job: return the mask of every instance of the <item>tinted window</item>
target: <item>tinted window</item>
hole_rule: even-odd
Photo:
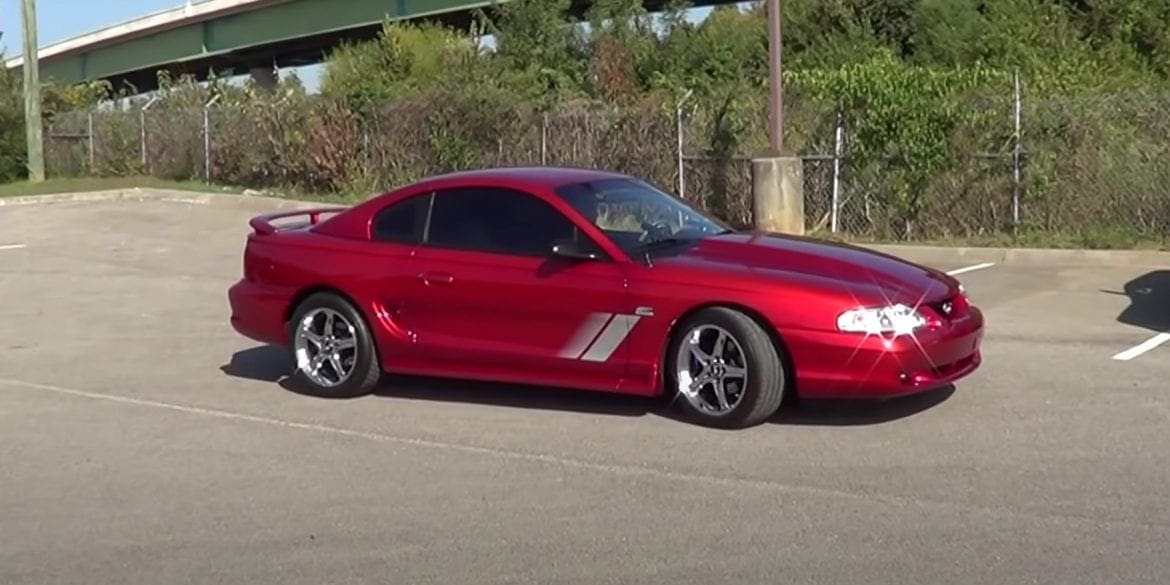
[[[435,198],[427,241],[432,246],[516,255],[545,257],[549,255],[554,242],[578,239],[577,229],[571,221],[550,205],[536,197],[525,193],[500,188],[477,188],[452,190],[438,193]]]
[[[422,233],[431,196],[427,195],[419,195],[391,205],[381,211],[374,217],[371,228],[371,235],[374,240],[388,242],[417,243],[422,240]]]

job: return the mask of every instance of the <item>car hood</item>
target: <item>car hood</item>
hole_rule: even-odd
[[[824,282],[830,281],[858,298],[878,298],[884,301],[912,304],[939,300],[958,293],[958,282],[945,273],[892,256],[861,247],[825,241],[807,237],[755,232],[740,232],[701,239],[693,245],[680,248],[677,253],[654,261],[696,266],[714,264],[724,268],[738,269],[748,274],[766,277],[806,279]]]

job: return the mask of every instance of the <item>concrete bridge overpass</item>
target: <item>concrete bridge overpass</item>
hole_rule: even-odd
[[[252,74],[262,81],[273,81],[273,69],[321,63],[329,50],[346,41],[365,40],[377,35],[384,20],[435,19],[455,25],[469,26],[474,9],[490,7],[496,0],[206,0],[153,14],[40,48],[40,75],[43,80],[66,84],[95,80],[109,80],[117,89],[128,84],[141,93],[157,89],[157,71],[168,70],[175,74],[190,74],[204,80],[213,69],[218,75]],[[19,69],[23,64],[23,56],[6,60],[8,69]],[[591,1],[574,0],[574,11],[582,15]],[[660,10],[665,0],[646,0],[648,9]],[[731,3],[727,0],[699,0],[695,6]]]

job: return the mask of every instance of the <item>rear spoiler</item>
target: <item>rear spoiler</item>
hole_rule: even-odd
[[[315,225],[319,223],[321,214],[339,213],[349,208],[343,207],[332,207],[330,208],[316,208],[265,214],[254,217],[249,221],[249,225],[257,235],[270,235],[276,233],[280,229],[271,222],[276,220],[302,216],[308,216],[309,220],[309,225]]]

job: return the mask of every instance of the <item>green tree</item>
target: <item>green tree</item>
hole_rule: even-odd
[[[913,0],[822,0],[814,2],[785,2],[785,42],[786,60],[793,68],[814,67],[830,67],[865,61],[881,51],[891,51],[900,56],[907,56],[912,50]],[[762,8],[758,13],[762,19]]]
[[[496,43],[495,59],[500,80],[543,109],[550,107],[565,97],[582,94],[587,86],[587,40],[570,16],[571,0],[512,0],[497,6],[497,17],[488,21],[488,32],[494,35]]]
[[[27,155],[24,116],[21,83],[5,68],[0,68],[0,183],[24,179],[27,175]],[[2,52],[0,54],[0,63],[4,60]]]
[[[919,0],[914,8],[909,44],[914,48],[907,60],[916,64],[945,66],[952,67],[972,64],[981,61],[983,56],[980,40],[986,32],[987,22],[982,13],[983,0]]]
[[[52,83],[42,83],[42,113],[46,122],[51,123],[59,113],[93,108],[112,95],[111,84],[105,81],[95,81],[69,85],[63,85]]]
[[[321,91],[326,97],[343,99],[359,109],[378,103],[383,103],[417,90],[431,88],[442,85],[461,75],[465,78],[477,69],[477,62],[481,57],[471,38],[457,31],[434,23],[395,23],[387,22],[376,39],[369,42],[346,45],[334,51],[329,57],[322,83]]]
[[[844,67],[802,71],[789,76],[800,91],[822,102],[837,103],[847,115],[852,137],[850,145],[850,166],[860,170],[880,169],[882,181],[888,189],[884,203],[895,228],[905,237],[913,234],[916,220],[928,203],[927,195],[930,182],[955,164],[958,154],[952,142],[959,127],[978,125],[985,113],[971,109],[969,99],[972,91],[992,83],[1008,87],[1001,73],[983,67],[947,69],[906,66],[891,52],[864,63]]]
[[[593,95],[609,101],[633,101],[647,90],[653,68],[649,60],[660,48],[652,27],[652,18],[640,0],[598,0],[588,11],[589,39],[589,80]]]

